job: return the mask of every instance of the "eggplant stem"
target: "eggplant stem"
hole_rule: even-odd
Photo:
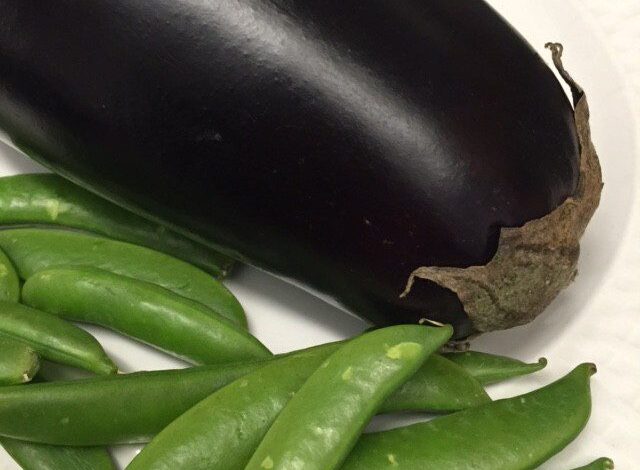
[[[584,95],[584,91],[582,88],[572,77],[566,70],[562,62],[563,46],[561,43],[547,42],[544,46],[552,52],[552,60],[558,72],[571,89],[573,98],[574,107],[576,107],[580,99]]]
[[[501,227],[497,250],[492,259],[485,265],[462,268],[454,267],[425,266],[417,268],[410,275],[401,298],[409,294],[416,279],[428,280],[450,290],[458,296],[477,333],[509,328],[530,322],[548,306],[561,290],[567,287],[576,276],[579,251],[579,241],[587,225],[599,204],[602,187],[602,176],[599,161],[591,139],[589,123],[589,110],[586,94],[564,68],[561,58],[563,49],[559,43],[549,43],[545,46],[551,50],[553,62],[561,76],[571,88],[574,99],[574,118],[580,146],[579,178],[576,192],[555,209],[543,217],[529,221],[519,227]]]

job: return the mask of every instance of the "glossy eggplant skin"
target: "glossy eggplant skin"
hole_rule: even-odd
[[[411,272],[419,266],[465,266],[485,264],[495,253],[500,226],[517,226],[548,213],[572,194],[577,184],[579,151],[572,109],[553,73],[533,50],[497,13],[481,0],[320,0],[144,0],[47,1],[0,0],[0,125],[16,145],[53,170],[114,201],[176,227],[237,258],[328,295],[349,310],[378,324],[413,322],[426,318],[453,324],[459,337],[474,329],[454,293],[423,281],[405,298],[399,297]]]

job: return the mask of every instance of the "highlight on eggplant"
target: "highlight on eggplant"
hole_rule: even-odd
[[[560,47],[552,46],[558,68],[573,90],[575,110],[549,67],[511,26],[483,1],[441,0],[295,2],[291,0],[240,0],[235,2],[93,1],[58,0],[54,9],[46,3],[3,0],[3,19],[0,23],[0,127],[15,146],[56,172],[118,204],[204,242],[230,256],[320,292],[352,312],[380,325],[427,320],[454,325],[458,339],[471,333],[506,328],[532,320],[574,277],[579,239],[598,202],[601,183],[597,158],[589,137],[588,109],[584,93],[560,66]]]

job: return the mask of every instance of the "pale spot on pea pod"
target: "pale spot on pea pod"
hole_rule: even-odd
[[[272,458],[269,456],[267,456],[262,462],[261,464],[261,468],[267,469],[271,469],[274,467],[274,463]]]
[[[242,379],[239,383],[239,387],[242,388],[243,388],[248,386],[248,380],[244,379]]]
[[[70,418],[69,417],[65,417],[61,419],[60,422],[62,425],[66,425],[70,422]]]
[[[413,358],[420,354],[422,350],[422,346],[420,344],[412,342],[402,342],[388,348],[386,354],[388,358],[396,360],[409,359]]]
[[[40,278],[41,281],[50,281],[51,279],[51,274],[46,273],[44,274],[40,274],[39,278]]]
[[[7,267],[3,264],[0,264],[0,277],[5,277],[8,275],[8,271]]]
[[[341,376],[343,381],[350,381],[353,377],[353,370],[351,366],[349,366],[342,374]]]
[[[388,460],[391,465],[392,466],[396,467],[399,465],[394,454],[388,454],[387,456]]]
[[[19,199],[13,199],[7,204],[3,202],[0,202],[0,207],[4,208],[7,207],[10,209],[21,209],[26,207],[30,204],[27,201]]]
[[[59,214],[60,210],[60,201],[55,199],[50,199],[46,201],[45,206],[46,211],[52,221],[56,220]]]
[[[325,427],[315,426],[313,429],[313,433],[317,436],[324,438],[328,442],[334,442],[340,439],[340,434],[335,428],[329,427]]]

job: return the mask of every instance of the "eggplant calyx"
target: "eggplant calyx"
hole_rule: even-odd
[[[598,206],[603,185],[600,164],[591,139],[589,123],[589,109],[585,93],[564,69],[561,59],[563,49],[559,43],[549,43],[545,46],[551,50],[554,64],[562,77],[572,89],[575,122],[580,146],[580,159],[579,182],[575,193],[550,213],[538,219],[532,220],[519,227],[501,228],[497,250],[493,258],[485,265],[464,268],[446,267],[420,267],[411,273],[402,296],[409,294],[416,279],[429,280],[454,292],[459,298],[476,331],[481,332],[510,328],[530,322],[548,306],[558,293],[569,285],[577,274],[577,262],[580,250],[579,241],[587,225]]]

